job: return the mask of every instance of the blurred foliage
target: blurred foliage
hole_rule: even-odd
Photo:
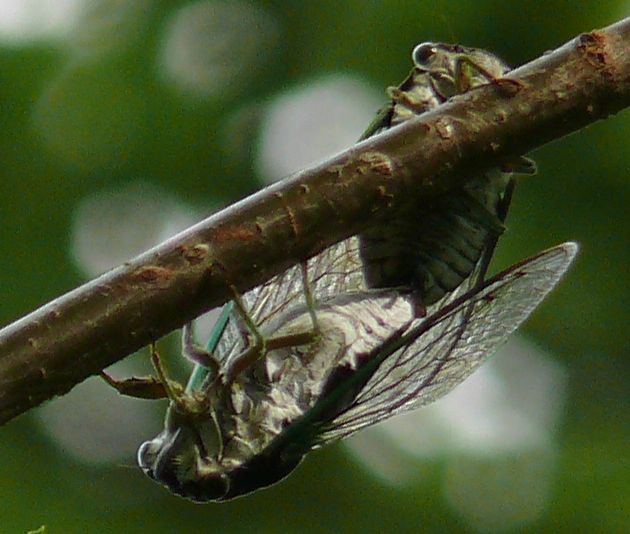
[[[580,33],[621,19],[629,3],[618,1],[551,2],[345,0],[250,2],[275,23],[256,70],[223,92],[203,94],[178,89],[160,66],[172,18],[185,6],[215,2],[91,0],[82,17],[60,35],[17,42],[0,40],[0,241],[4,255],[0,270],[0,324],[6,324],[85,281],[69,251],[74,213],[84,196],[143,179],[198,207],[226,205],[260,187],[253,164],[262,105],[280,91],[330,73],[353,74],[382,89],[401,80],[409,70],[409,52],[418,41],[454,41],[489,49],[517,66]],[[627,112],[535,152],[540,174],[522,180],[510,213],[509,230],[495,262],[501,266],[563,240],[574,239],[582,244],[582,254],[567,279],[530,321],[524,330],[563,361],[569,374],[569,397],[559,441],[559,469],[546,514],[528,528],[537,532],[630,532],[630,476],[629,461],[630,425],[628,276],[630,180],[629,122]],[[51,532],[370,532],[444,532],[471,528],[448,507],[440,488],[437,465],[423,465],[423,479],[402,488],[385,487],[351,460],[339,445],[312,455],[293,476],[278,486],[245,499],[221,505],[196,506],[176,498],[144,478],[138,469],[85,466],[72,459],[41,433],[32,416],[25,416],[0,431],[0,531],[21,533],[45,524]]]

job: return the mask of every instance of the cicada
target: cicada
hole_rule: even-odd
[[[141,445],[137,459],[143,471],[178,495],[199,502],[228,500],[276,483],[293,471],[309,451],[350,435],[380,421],[417,408],[445,395],[474,371],[521,324],[561,278],[576,254],[577,245],[567,242],[516,265],[488,280],[477,282],[467,281],[445,298],[436,311],[419,318],[414,310],[413,296],[393,290],[349,291],[315,303],[315,326],[308,302],[291,291],[277,295],[282,286],[267,284],[245,295],[244,301],[255,310],[251,316],[273,347],[244,367],[241,359],[252,345],[252,337],[239,313],[231,313],[214,352],[215,364],[197,368],[184,392],[172,385],[164,429],[156,438]],[[274,340],[287,339],[312,332],[311,340],[299,345],[276,345]],[[303,280],[299,270],[292,270],[283,278],[286,285]],[[284,296],[293,297],[293,305],[287,305]]]
[[[549,249],[488,279],[485,273],[509,203],[511,177],[504,171],[516,170],[517,164],[477,177],[451,197],[425,206],[410,206],[397,215],[388,228],[377,227],[341,242],[241,296],[235,293],[233,302],[225,308],[206,351],[194,345],[190,328],[184,328],[184,354],[197,364],[185,389],[167,378],[157,355],[153,355],[158,375],[170,400],[162,433],[139,447],[138,462],[145,473],[178,495],[198,502],[225,501],[274,484],[294,470],[308,452],[395,415],[412,410],[440,398],[469,376],[526,318],[559,281],[577,253],[577,245],[571,242]],[[369,136],[435,106],[454,95],[497,80],[508,70],[494,55],[476,49],[424,43],[414,49],[414,71],[399,88],[389,91],[393,100],[364,135]]]
[[[469,276],[480,261],[487,266],[498,238],[504,230],[504,224],[514,187],[514,172],[529,174],[535,173],[535,163],[523,156],[488,172],[470,177],[461,188],[421,204],[414,202],[403,204],[393,217],[370,228],[360,235],[361,256],[368,285],[375,288],[392,287],[406,288],[414,293],[420,306],[430,305],[458,286]],[[432,109],[454,96],[493,83],[513,86],[519,83],[504,77],[511,68],[494,54],[484,50],[442,43],[422,43],[415,48],[412,54],[414,66],[408,77],[397,87],[389,88],[390,101],[381,111],[361,138],[366,138]]]

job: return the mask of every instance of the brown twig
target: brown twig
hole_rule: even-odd
[[[396,128],[358,144],[330,160],[264,190],[199,223],[139,257],[53,301],[0,331],[0,424],[48,399],[63,393],[82,380],[230,298],[226,276],[242,293],[294,264],[359,231],[395,210],[401,199],[423,199],[446,192],[479,170],[490,168],[619,111],[630,104],[630,18],[604,29],[581,35],[565,45],[510,73],[510,92],[501,83],[473,91]]]

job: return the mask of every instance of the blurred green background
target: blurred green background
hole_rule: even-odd
[[[584,31],[609,24],[628,14],[628,1],[468,2],[362,0],[314,1],[0,0],[0,245],[0,322],[3,326],[219,208],[354,142],[385,98],[384,87],[398,83],[410,69],[410,50],[423,40],[455,42],[490,49],[513,65],[522,64]],[[0,532],[23,532],[46,524],[50,532],[475,532],[630,532],[630,421],[629,354],[630,152],[628,148],[630,117],[627,112],[535,152],[540,174],[521,180],[495,264],[500,268],[559,241],[573,239],[582,243],[581,257],[566,279],[522,329],[524,337],[455,400],[351,440],[312,454],[292,476],[278,486],[229,503],[198,506],[170,495],[134,468],[137,444],[159,432],[163,404],[121,399],[95,379],[0,429]],[[136,372],[146,363],[138,355],[111,372],[120,376]],[[176,337],[162,342],[163,352],[176,350]]]

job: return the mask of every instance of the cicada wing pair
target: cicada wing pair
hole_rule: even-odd
[[[430,316],[413,324],[403,332],[397,332],[392,338],[366,359],[366,371],[371,377],[350,405],[325,426],[320,438],[320,443],[345,437],[361,429],[398,414],[410,411],[439,399],[463,381],[493,354],[496,350],[525,320],[560,280],[577,254],[578,244],[568,242],[543,252],[508,269],[495,276],[453,296]]]
[[[343,438],[373,424],[398,414],[413,410],[442,397],[463,381],[483,363],[532,312],[561,279],[576,255],[578,246],[570,242],[555,247],[517,264],[485,281],[475,277],[434,306],[426,317],[414,319],[392,330],[388,338],[371,352],[357,356],[361,364],[342,380],[325,388],[325,393],[301,421],[296,421],[290,435],[310,436],[307,448]],[[274,317],[281,317],[283,308],[277,297],[276,283],[272,282],[257,289],[247,299],[253,306],[254,320],[271,322]],[[354,262],[354,244],[344,242],[319,259],[318,269],[344,287],[345,282],[344,261]],[[239,318],[235,316],[219,345],[219,353],[233,354],[243,349],[245,343]],[[294,290],[281,298],[299,299],[302,293],[299,270],[287,271],[286,287],[294,286]],[[339,405],[339,390],[359,391],[350,401]],[[373,301],[375,291],[364,290],[365,299]],[[388,310],[383,309],[383,322],[389,321]],[[336,276],[330,265],[341,267]],[[316,293],[320,298],[323,294],[318,288]]]

